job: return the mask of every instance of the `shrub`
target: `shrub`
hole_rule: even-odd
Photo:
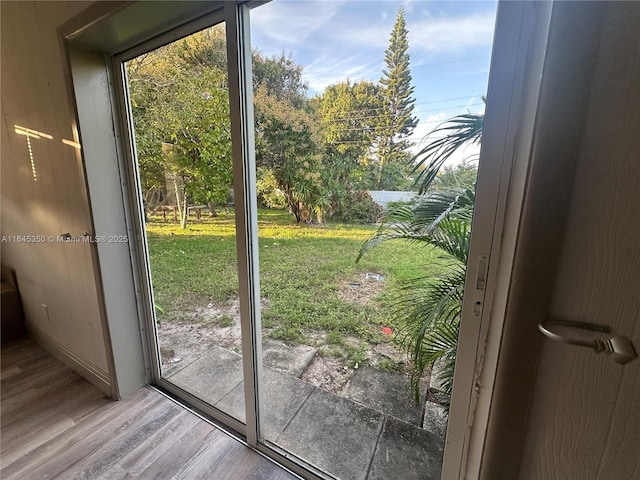
[[[283,209],[287,207],[287,201],[284,193],[280,188],[277,180],[272,170],[260,166],[257,170],[257,180],[256,184],[257,188],[258,201],[259,205],[269,208],[278,209]]]
[[[413,200],[403,201],[392,201],[387,203],[387,210],[393,210],[404,207],[409,208],[413,208],[413,207],[416,203],[416,198],[411,199]]]
[[[375,203],[368,191],[349,191],[348,198],[340,214],[335,217],[338,220],[348,223],[356,223],[367,224],[376,223],[379,219],[383,210],[381,206]]]

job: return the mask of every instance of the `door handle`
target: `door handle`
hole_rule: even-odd
[[[609,326],[585,322],[579,322],[560,320],[547,320],[538,324],[538,328],[544,335],[553,340],[562,343],[591,348],[597,353],[606,353],[614,361],[621,364],[626,364],[638,356],[634,347],[630,339],[624,335],[614,335],[607,339],[584,340],[579,338],[573,338],[564,336],[552,331],[550,328],[555,325],[608,334],[612,332]]]

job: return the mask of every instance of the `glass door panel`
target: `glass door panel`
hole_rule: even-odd
[[[255,118],[263,364],[262,434],[265,445],[335,478],[439,478],[446,432],[447,375],[453,371],[466,258],[464,248],[449,252],[439,248],[418,216],[431,203],[417,191],[423,179],[416,177],[434,158],[419,154],[420,148],[444,135],[428,133],[460,114],[482,122],[491,44],[490,34],[462,51],[440,39],[423,34],[430,28],[455,35],[470,21],[491,33],[495,17],[495,3],[455,6],[404,9],[401,2],[280,2],[275,0],[252,11],[253,71]],[[459,227],[457,240],[468,240],[479,144],[470,137],[455,152],[426,191],[437,191],[440,199],[466,202],[451,209],[460,215],[434,228]],[[441,329],[428,328],[432,318]],[[410,163],[416,155],[422,166]],[[426,333],[429,342],[420,344]]]
[[[160,379],[194,396],[237,420],[244,421],[244,407],[235,218],[233,202],[229,99],[225,24],[221,23],[134,58],[125,63],[134,128],[138,171],[145,211],[144,223],[155,320],[156,358]]]

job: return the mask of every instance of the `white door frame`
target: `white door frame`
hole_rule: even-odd
[[[477,479],[479,476],[496,374],[517,235],[524,196],[534,131],[534,126],[552,7],[552,2],[503,2],[499,4],[491,63],[483,137],[480,156],[472,232],[451,404],[442,474],[442,479],[461,478]]]

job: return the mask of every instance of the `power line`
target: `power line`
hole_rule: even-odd
[[[465,99],[484,96],[483,95],[485,94],[475,94],[473,95],[461,97],[457,97],[439,100],[428,101],[426,102],[422,102],[414,104],[415,105],[420,105],[438,103],[443,103],[448,101]]]
[[[359,120],[384,118],[387,116],[384,114],[380,114],[376,115],[367,116],[359,117],[348,117],[335,119],[331,119],[328,123],[333,123],[342,121],[355,120]],[[423,110],[416,113],[425,113],[446,110],[460,108],[470,107],[484,105],[484,103],[473,103],[475,104],[461,105],[427,110]],[[356,129],[363,129],[360,127],[356,127]],[[347,128],[342,131],[348,130]]]
[[[431,104],[444,103],[455,100],[460,100],[469,99],[477,97],[482,97],[484,94],[475,94],[467,96],[459,97],[454,97],[440,100],[436,100],[414,103],[413,106],[424,105]],[[374,116],[365,116],[363,117],[347,117],[335,119],[331,121],[348,120],[361,119],[370,118]],[[362,109],[369,112],[382,111],[386,111],[386,107],[382,107],[366,108],[366,107]],[[444,108],[440,108],[433,110],[423,110],[420,112],[435,111],[450,108],[462,108],[460,107],[446,107]],[[472,105],[464,105],[461,107],[470,106]]]
[[[334,145],[349,144],[362,144],[362,141],[354,140],[346,140],[344,141],[337,141],[325,142],[325,143]],[[432,121],[423,121],[416,124],[416,126],[421,125],[438,123],[444,125],[450,120],[434,120]],[[350,129],[351,130],[358,130],[365,131],[368,129],[362,128],[363,129],[358,128]],[[341,131],[347,131],[346,129]],[[427,135],[431,133],[430,131]]]

